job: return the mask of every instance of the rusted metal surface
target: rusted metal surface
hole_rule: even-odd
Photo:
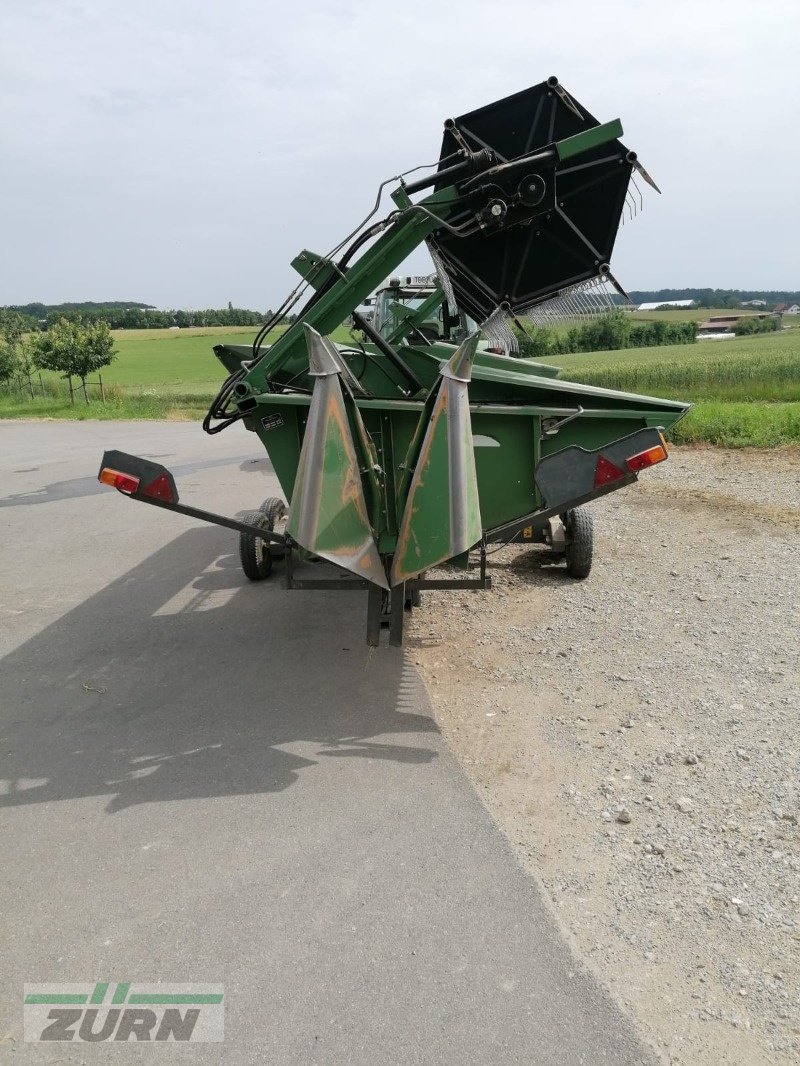
[[[414,466],[401,522],[391,574],[391,585],[396,585],[468,550],[480,541],[482,529],[469,405],[468,385],[479,336],[475,333],[459,347],[448,363],[441,368],[439,381],[434,385],[429,398],[434,403],[424,405],[420,418],[420,430],[424,426],[424,437],[417,456],[409,454],[406,464]],[[412,448],[420,435],[415,433]]]
[[[364,494],[361,469],[340,378],[340,366],[322,337],[307,326],[310,374],[316,378],[287,523],[287,534],[309,551],[383,588],[388,588],[385,572],[376,544]],[[350,416],[359,417],[354,406]]]

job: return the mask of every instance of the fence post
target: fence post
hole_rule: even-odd
[[[101,399],[102,403],[105,404],[105,397],[103,384],[102,380],[102,376],[98,373],[98,379],[100,387]]]
[[[68,374],[67,377],[70,396],[71,403],[74,407],[75,400],[74,399],[74,392],[72,384],[72,376]]]
[[[45,391],[42,376],[40,371],[38,374],[41,394],[43,399],[45,396]]]

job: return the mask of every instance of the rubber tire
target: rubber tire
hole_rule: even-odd
[[[288,510],[286,503],[280,498],[270,497],[263,501],[259,510],[266,518],[268,523],[267,527],[270,531],[274,531],[277,522],[283,519],[287,516]],[[270,552],[273,559],[283,559],[285,554],[284,547],[276,543],[271,543],[270,548]]]
[[[565,516],[567,539],[565,555],[567,572],[572,579],[582,580],[588,577],[591,571],[593,558],[593,524],[591,515],[583,506],[567,512]]]
[[[287,513],[287,506],[281,498],[271,497],[264,500],[259,509],[260,512],[267,517],[269,524],[269,529],[274,530],[276,520],[284,517]]]
[[[246,577],[253,582],[263,580],[269,576],[272,570],[273,561],[269,543],[253,534],[240,532],[239,539],[239,553],[242,569]],[[247,512],[243,515],[241,520],[248,524],[259,525],[267,528],[268,517],[260,510]]]

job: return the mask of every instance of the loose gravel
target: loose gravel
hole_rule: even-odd
[[[543,551],[508,546],[491,558],[494,587],[490,593],[427,593],[410,626],[409,653],[425,679],[441,729],[525,864],[547,890],[576,948],[670,1064],[790,1064],[800,1059],[800,662],[797,625],[800,600],[800,457],[797,453],[674,449],[669,462],[591,507],[595,523],[595,568],[586,582],[573,582],[557,567],[543,566]]]

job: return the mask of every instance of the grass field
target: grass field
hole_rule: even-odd
[[[546,360],[561,367],[563,378],[606,387],[691,401],[696,405],[674,431],[676,441],[702,441],[719,445],[769,447],[800,442],[800,318],[783,320],[790,329],[727,341],[706,341],[697,344],[558,356]],[[85,404],[80,396],[72,406],[56,375],[44,375],[47,396],[24,400],[17,395],[0,396],[0,417],[103,419],[128,418],[200,419],[225,376],[211,349],[219,342],[250,344],[255,331],[224,327],[179,330],[115,331],[118,358],[103,373],[108,402]],[[662,318],[692,318],[690,311],[660,312]],[[345,329],[334,333],[335,340],[347,340]]]
[[[92,401],[88,406],[80,395],[72,405],[65,384],[55,373],[42,372],[45,396],[39,395],[38,374],[34,383],[34,399],[13,393],[7,396],[0,393],[0,417],[95,419],[191,419],[204,416],[210,401],[228,375],[213,354],[213,347],[220,343],[251,345],[257,330],[237,327],[199,327],[177,330],[112,330],[118,357],[101,372],[107,403],[101,404],[97,387],[90,389]],[[264,343],[272,343],[287,327],[281,327],[270,332]],[[340,342],[349,339],[347,331],[341,328],[332,334]]]
[[[676,426],[672,436],[678,441],[704,441],[724,446],[771,447],[800,441],[800,327],[725,341],[705,341],[690,345],[566,355],[546,360],[562,368],[562,377],[588,384],[691,401],[697,406]]]

